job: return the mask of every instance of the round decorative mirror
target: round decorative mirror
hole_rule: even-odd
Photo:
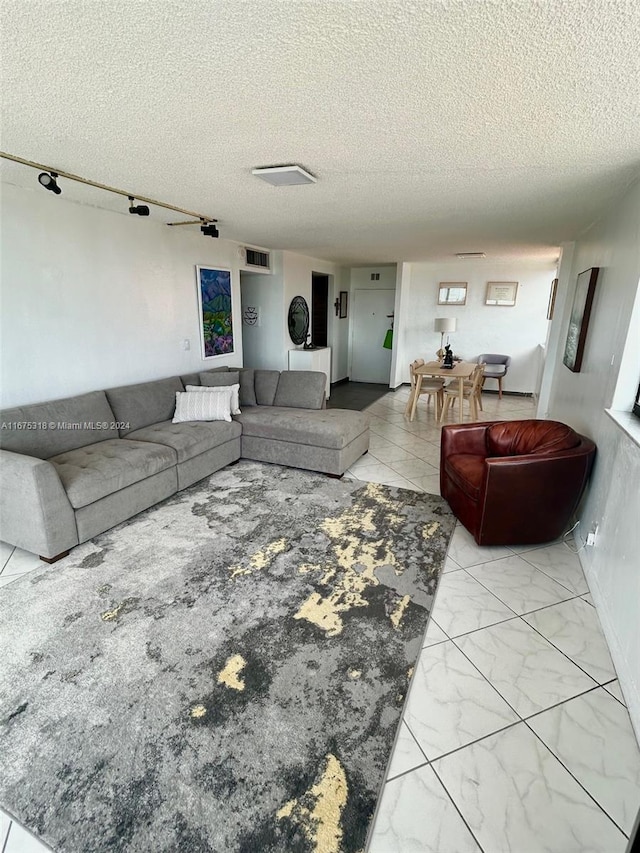
[[[288,317],[288,326],[290,337],[295,345],[305,344],[309,329],[309,307],[303,296],[295,296],[292,300],[289,308]]]

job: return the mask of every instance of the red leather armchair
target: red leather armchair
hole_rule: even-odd
[[[456,516],[474,537],[478,545],[508,545],[545,543],[561,536],[578,505],[589,477],[596,449],[593,442],[562,423],[543,420],[522,420],[450,425],[442,427],[440,478],[441,493]]]

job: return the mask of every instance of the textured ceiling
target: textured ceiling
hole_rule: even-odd
[[[635,0],[343,0],[264,0],[260,2],[179,0],[2,0],[2,150],[216,217],[223,237],[350,263],[443,259],[458,251],[485,251],[489,256],[555,259],[560,242],[572,239],[593,222],[640,171],[640,4]],[[273,188],[250,174],[253,167],[297,162],[319,178],[316,185]],[[61,180],[66,199],[124,211],[123,200]],[[33,187],[37,175],[26,167],[2,164],[2,180]]]

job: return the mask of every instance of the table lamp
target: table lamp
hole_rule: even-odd
[[[434,331],[441,333],[441,341],[440,348],[436,353],[438,360],[442,360],[444,356],[444,334],[450,332],[455,332],[457,327],[457,318],[434,318]]]

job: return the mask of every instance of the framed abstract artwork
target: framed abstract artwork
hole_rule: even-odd
[[[201,343],[203,359],[234,353],[231,275],[231,270],[196,266]]]
[[[577,278],[577,283],[572,306],[563,359],[563,363],[573,372],[580,372],[583,356],[593,300],[598,276],[599,268],[590,268],[579,274]]]

